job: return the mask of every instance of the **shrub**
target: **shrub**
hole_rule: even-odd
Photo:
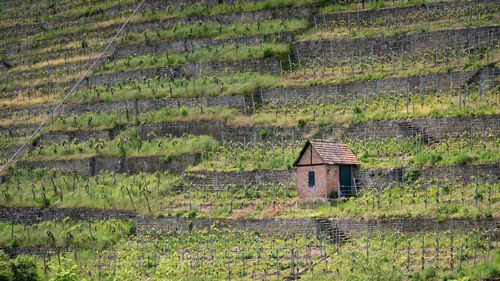
[[[267,133],[268,132],[264,129],[261,129],[259,133],[260,137],[263,139],[266,137]]]
[[[419,168],[415,167],[408,167],[404,172],[404,180],[407,182],[411,182],[416,180],[420,177],[421,173]]]
[[[420,152],[413,158],[413,162],[417,163],[418,164],[434,164],[442,160],[442,155],[438,153],[428,152]]]
[[[174,214],[176,217],[180,217],[186,212],[182,209],[177,209]]]
[[[362,109],[360,107],[356,106],[354,108],[354,112],[355,114],[359,114],[362,113]]]
[[[35,281],[40,280],[37,270],[36,264],[33,258],[29,256],[19,256],[15,259],[10,261],[10,268],[12,275],[12,280]]]
[[[274,57],[273,56],[275,55],[275,51],[272,48],[268,47],[263,50],[262,58]]]
[[[473,160],[473,158],[469,155],[467,153],[463,153],[455,156],[452,161],[453,164],[465,164]]]
[[[17,241],[15,238],[11,240],[9,244],[10,247],[13,248],[17,247],[18,245]]]
[[[306,125],[306,121],[303,119],[298,119],[297,122],[299,127],[302,127]]]
[[[432,278],[436,277],[437,271],[435,267],[430,267],[426,269],[424,273],[424,279],[427,280],[434,279]]]
[[[182,108],[181,111],[182,116],[184,116],[184,117],[188,115],[188,111],[187,108]]]
[[[195,218],[197,216],[197,212],[194,210],[192,210],[187,213],[188,218]]]
[[[8,258],[1,250],[0,252],[0,281],[10,281],[11,279],[11,275],[8,264]]]

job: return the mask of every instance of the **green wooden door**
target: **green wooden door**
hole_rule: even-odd
[[[340,171],[340,178],[341,194],[344,195],[349,195],[351,190],[351,166],[345,165],[341,165],[340,167],[339,165]]]

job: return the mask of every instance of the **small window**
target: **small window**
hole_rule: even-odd
[[[315,185],[315,172],[313,171],[309,171],[308,174],[308,186],[310,187],[314,187]]]

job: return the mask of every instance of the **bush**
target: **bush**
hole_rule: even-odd
[[[9,244],[10,247],[13,248],[17,247],[18,245],[17,241],[15,238],[11,240]]]
[[[415,167],[408,167],[404,172],[404,180],[407,182],[412,182],[416,180],[420,177],[421,173],[419,168]]]
[[[437,271],[435,267],[430,267],[426,269],[424,273],[424,279],[427,280],[433,279],[437,275]]]
[[[197,216],[197,212],[194,210],[192,210],[187,213],[188,218],[195,218]]]
[[[184,116],[184,117],[188,115],[188,109],[186,108],[182,108],[181,111],[182,116]]]
[[[12,280],[35,281],[41,280],[38,275],[37,268],[36,264],[33,258],[29,256],[19,256],[14,260],[10,260],[10,268],[12,276]]]
[[[174,214],[176,217],[180,217],[186,212],[182,209],[177,209]]]
[[[266,137],[267,133],[268,132],[264,129],[261,129],[259,133],[259,134],[262,140],[263,139]]]
[[[442,155],[438,153],[428,152],[420,152],[414,157],[413,161],[418,164],[434,164],[442,160]]]
[[[298,126],[301,127],[305,126],[306,125],[306,121],[303,119],[298,119],[297,122],[298,122]]]
[[[465,164],[472,161],[474,159],[471,156],[465,153],[464,153],[457,155],[453,158],[452,163],[455,164]]]
[[[11,275],[8,264],[8,258],[1,250],[0,252],[0,281],[10,281],[11,279]]]
[[[275,51],[272,48],[268,47],[263,50],[262,58],[274,57],[273,56],[275,55]]]

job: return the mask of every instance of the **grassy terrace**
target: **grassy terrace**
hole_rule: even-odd
[[[319,199],[308,207],[299,202],[294,182],[281,184],[262,182],[258,184],[216,185],[208,182],[204,185],[194,185],[183,181],[182,176],[165,173],[130,175],[102,173],[95,177],[84,177],[73,174],[63,174],[43,169],[10,171],[2,185],[3,192],[0,197],[0,207],[52,207],[130,210],[162,217],[223,217],[243,218],[280,217],[284,218],[321,217],[393,218],[422,217],[435,218],[437,222],[452,217],[458,218],[462,217],[471,218],[496,216],[500,209],[500,184],[489,182],[488,175],[481,175],[475,183],[464,184],[456,179],[451,183],[449,178],[421,178],[418,169],[408,168],[405,172],[405,182],[381,186],[358,186],[358,196],[344,199],[330,205]]]
[[[259,143],[249,143],[245,146],[241,143],[231,143],[227,141],[221,146],[210,137],[204,136],[191,136],[184,138],[157,137],[152,133],[148,134],[148,140],[143,140],[137,135],[136,128],[121,132],[119,136],[112,140],[92,139],[79,143],[66,141],[49,146],[39,145],[22,157],[26,161],[49,160],[60,160],[81,159],[98,156],[107,157],[122,157],[164,155],[166,160],[173,156],[191,153],[200,153],[202,145],[205,161],[192,169],[220,171],[233,170],[290,169],[300,150],[300,143],[290,143],[287,136],[287,144],[259,140]],[[457,138],[444,139],[438,144],[426,145],[420,136],[402,139],[398,137],[374,140],[370,138],[362,140],[354,139],[341,139],[346,143],[362,162],[361,167],[366,168],[384,168],[412,164],[455,164],[496,162],[500,160],[500,155],[497,150],[500,142],[491,131],[477,133],[464,132]],[[264,128],[260,133],[260,138],[265,139],[267,133]]]
[[[57,118],[46,127],[46,132],[52,131],[97,130],[104,130],[113,128],[117,126],[131,126],[143,124],[156,124],[176,122],[209,121],[224,121],[227,126],[241,125],[252,126],[299,126],[310,125],[325,126],[344,123],[353,124],[362,122],[427,117],[442,118],[476,116],[492,116],[499,115],[498,104],[498,94],[500,89],[496,87],[488,89],[483,92],[478,88],[469,87],[466,99],[464,92],[455,90],[447,92],[433,93],[431,89],[426,89],[424,95],[420,96],[417,90],[412,90],[408,96],[402,91],[396,95],[396,100],[391,96],[374,98],[369,97],[353,99],[347,98],[345,102],[324,100],[320,98],[312,102],[311,97],[298,103],[292,96],[287,103],[282,97],[278,103],[266,101],[264,105],[256,105],[255,114],[251,114],[253,109],[251,104],[247,105],[247,114],[235,108],[224,106],[196,108],[178,107],[167,107],[157,110],[143,112],[136,115],[122,111],[110,113],[87,113],[83,115],[63,117]],[[7,120],[3,120],[6,126],[30,124],[32,120],[19,121],[20,117],[16,117],[17,122]]]
[[[162,30],[155,33],[149,32],[139,33],[132,33],[127,36],[126,40],[138,41],[146,43],[153,40],[168,38],[176,38],[188,33],[190,37],[196,37],[233,38],[243,36],[250,36],[256,34],[265,34],[270,32],[283,31],[296,31],[304,28],[306,23],[304,20],[298,20],[282,21],[276,20],[274,21],[267,21],[260,24],[234,25],[225,25],[221,26],[211,25],[194,26],[194,28],[187,26],[176,28],[173,27],[168,30]],[[362,31],[368,34],[361,33],[357,34],[351,33],[350,37],[374,36],[375,35],[392,36],[406,33],[427,31],[418,26],[416,27],[410,27],[405,30],[394,30],[386,34],[383,28],[374,29]],[[327,31],[323,36],[323,29],[316,33],[313,28],[311,31],[299,36],[298,40],[333,39],[330,35],[341,36],[347,31],[337,30]],[[481,18],[465,24],[467,27],[472,26],[498,24],[498,17],[490,15],[483,15]],[[463,27],[463,23],[452,20],[432,24],[431,30]],[[83,44],[81,41],[65,44],[65,46]],[[91,41],[86,40],[86,44],[94,45],[94,43],[88,43]],[[46,51],[53,48],[47,49],[45,46]]]
[[[316,61],[314,67],[310,62],[292,63],[292,67],[288,66],[287,59],[283,60],[283,69],[293,72],[284,74],[286,78],[269,86],[282,86],[315,85],[329,83],[340,83],[361,80],[368,80],[394,76],[414,75],[444,71],[468,69],[482,66],[498,60],[498,52],[497,47],[492,53],[486,46],[481,51],[475,53],[448,51],[439,54],[436,61],[434,51],[429,51],[417,56],[401,58],[396,56],[393,63],[389,57],[379,57],[359,59],[355,59],[354,70],[350,64],[343,63],[338,65],[327,60],[323,66],[321,60]],[[177,55],[170,55],[167,60],[161,56],[157,57],[126,60],[120,60],[117,65],[109,64],[97,71],[113,72],[125,69],[123,65],[135,68],[145,68],[159,65],[162,62],[175,64],[192,61],[208,61],[220,59],[232,59],[254,57],[264,57],[272,55],[283,57],[287,49],[286,45],[278,44],[270,44],[267,48],[256,46],[249,46],[239,51],[237,47],[228,47],[217,50],[201,50],[191,54]],[[27,89],[13,94],[7,94],[1,102],[2,106],[26,104]],[[47,83],[46,78],[39,78],[20,82],[4,81],[4,89],[19,87],[33,87]],[[38,90],[31,93],[32,103],[45,103],[54,98],[58,99],[60,94],[47,95]],[[194,86],[190,82],[186,83],[187,88],[183,92],[192,96],[196,96],[206,91],[210,96],[212,91],[199,90],[190,91],[189,87],[195,88],[199,82],[195,81]],[[59,82],[69,82],[78,78],[78,73],[65,74],[61,70]],[[81,57],[82,62],[86,61],[85,57]],[[231,91],[235,95],[238,91]],[[160,88],[160,92],[166,90]],[[135,64],[130,63],[134,60]]]
[[[156,280],[190,278],[187,280],[217,280],[230,277],[236,280],[248,280],[256,278],[274,279],[294,275],[300,270],[309,269],[302,278],[306,280],[347,280],[371,278],[375,276],[385,280],[388,276],[393,280],[403,280],[407,278],[413,280],[436,280],[440,278],[477,278],[481,273],[483,278],[498,276],[498,262],[500,254],[489,241],[487,232],[479,231],[466,232],[462,231],[422,234],[381,233],[365,234],[360,239],[341,245],[327,243],[326,238],[316,238],[306,235],[291,236],[279,234],[270,235],[257,232],[223,231],[215,228],[208,230],[197,230],[185,233],[169,232],[157,238],[154,232],[134,235],[135,230],[128,224],[129,233],[119,240],[115,238],[107,245],[85,248],[60,259],[61,265],[55,260],[50,263],[48,272],[39,274],[46,277],[64,276],[72,273],[77,278],[94,278],[129,280],[136,280],[144,275],[151,276]],[[126,222],[115,222],[112,226],[100,221],[95,228],[104,233],[94,234],[97,241],[106,243],[105,233],[116,232],[116,223],[127,224]],[[44,269],[44,264],[40,259],[37,266]],[[98,267],[97,254],[102,265]],[[454,264],[454,270],[450,269]]]
[[[472,54],[464,53],[452,53],[444,56],[434,63],[434,56],[430,52],[409,60],[395,60],[393,64],[385,58],[379,58],[373,61],[356,60],[354,66],[343,64],[327,65],[323,68],[317,60],[314,67],[310,63],[298,65],[294,63],[292,70],[281,77],[275,75],[260,73],[239,73],[216,76],[205,73],[194,79],[187,80],[178,78],[171,82],[165,79],[142,81],[136,81],[132,84],[128,83],[119,83],[112,86],[97,86],[97,92],[93,89],[81,91],[71,96],[68,102],[87,102],[123,100],[146,98],[185,97],[214,96],[241,94],[249,94],[263,88],[280,87],[313,86],[325,84],[344,83],[404,76],[431,74],[439,72],[457,71],[480,68],[490,64],[498,65],[499,50],[495,49],[492,56],[488,50],[482,51],[483,55],[481,59],[479,53]],[[1,100],[0,104],[6,107],[12,104],[21,104],[26,102],[26,92],[19,92],[16,97],[8,95]],[[60,97],[60,93],[47,96],[43,96],[33,101],[47,103],[52,99]],[[154,59],[149,61],[145,60],[143,64],[154,63]],[[24,81],[23,85],[28,86],[29,82]]]
[[[425,89],[422,96],[416,88],[407,96],[405,90],[401,90],[396,96],[378,97],[371,96],[353,99],[345,97],[344,102],[327,99],[320,97],[313,101],[311,98],[298,102],[292,96],[288,102],[283,97],[277,102],[267,102],[263,105],[256,103],[255,114],[251,103],[247,104],[246,113],[238,109],[225,106],[196,108],[178,107],[170,107],[134,114],[132,110],[128,113],[123,111],[108,113],[91,113],[55,118],[42,130],[42,134],[48,134],[52,131],[63,131],[124,129],[146,124],[160,124],[176,122],[221,121],[227,126],[300,126],[311,125],[320,127],[325,126],[344,124],[353,124],[374,121],[384,121],[426,117],[440,118],[480,116],[496,116],[500,114],[498,104],[499,87],[491,87],[485,84],[482,92],[479,86],[469,86],[467,96],[463,90],[456,90],[434,93],[434,89]],[[25,116],[15,116],[1,120],[3,127],[22,126],[38,124],[47,116],[38,115],[29,119]],[[22,144],[24,138],[10,137],[7,133],[0,137],[0,147],[5,147]]]
[[[206,150],[210,149],[211,145],[210,138],[205,136],[191,136],[184,138],[160,137],[151,137],[151,139],[143,140],[133,132],[133,130],[123,132],[113,140],[109,141],[98,139],[91,139],[85,142],[77,143],[64,142],[64,143],[52,146],[40,146],[24,155],[22,159],[29,161],[44,160],[52,161],[57,160],[83,159],[91,157],[123,157],[146,156],[164,156],[166,161],[173,157],[185,154],[200,153],[201,145]]]
[[[224,39],[246,37],[261,34],[267,34],[279,32],[294,31],[298,31],[306,27],[309,23],[305,20],[299,19],[292,19],[290,20],[277,20],[265,21],[258,23],[254,23],[244,24],[238,23],[219,25],[212,23],[197,25],[183,25],[176,27],[174,26],[168,29],[160,30],[158,32],[148,31],[141,33],[130,33],[124,37],[123,43],[146,43],[150,41],[163,39],[194,38],[202,38],[209,37],[215,39]]]
[[[433,6],[443,3],[460,4],[464,1],[380,1],[270,0],[197,3],[190,5],[178,0],[166,4],[158,0],[146,0],[145,5],[160,8],[138,12],[131,22],[137,30],[158,24],[158,28],[125,33],[115,43],[121,48],[168,44],[179,51],[183,40],[192,51],[158,53],[129,57],[119,57],[93,69],[91,75],[116,77],[136,71],[168,68],[183,77],[145,77],[123,80],[78,91],[67,100],[75,114],[51,119],[26,153],[0,177],[0,208],[41,208],[43,212],[65,212],[58,208],[83,208],[92,210],[75,213],[82,221],[63,220],[21,224],[25,216],[7,217],[4,213],[0,230],[0,272],[0,281],[153,280],[293,280],[296,273],[301,280],[392,280],[396,281],[443,280],[495,280],[500,278],[500,255],[497,224],[500,212],[500,184],[497,177],[500,142],[496,122],[500,113],[498,77],[490,81],[491,66],[500,67],[499,47],[487,45],[491,38],[473,39],[473,49],[435,49],[435,45],[414,53],[390,50],[377,56],[348,54],[342,59],[328,52],[324,57],[296,53],[293,43],[288,42],[288,32],[297,41],[382,37],[500,24],[497,2],[466,2],[464,10],[434,14]],[[16,3],[6,0],[0,11],[0,29],[6,34],[0,45],[0,109],[24,110],[0,120],[0,166],[5,162],[6,152],[23,143],[25,134],[48,116],[36,106],[57,104],[68,89],[63,88],[77,80],[137,4],[135,0],[44,1]],[[361,162],[350,194],[332,194],[332,198],[299,199],[293,165],[306,139],[319,137],[345,143]],[[407,16],[397,27],[382,10],[373,25],[358,28],[351,14],[350,33],[346,22],[323,23],[323,15],[412,5],[425,8],[423,13]],[[181,67],[186,64],[276,58],[282,73],[239,72],[228,68],[210,74],[202,68],[193,75]],[[114,173],[102,169],[99,157],[116,158],[150,157],[139,163],[131,159],[120,162],[124,171],[153,159],[166,169],[154,172],[152,163],[146,163],[148,172]],[[389,77],[399,81],[426,74],[424,87],[386,89]],[[48,22],[48,31],[26,36],[20,32],[13,39],[12,26]],[[335,94],[315,86],[334,86],[359,81],[361,92]],[[426,119],[425,136],[404,134],[399,126],[405,122],[416,127]],[[94,220],[86,216],[107,217],[108,211],[137,218]],[[103,112],[76,113],[79,108],[96,102]],[[342,233],[336,237],[326,231],[326,223],[321,218],[333,218],[331,226]],[[94,165],[88,177],[81,166],[59,170],[50,166]],[[50,255],[9,257],[13,252],[51,253]],[[363,81],[377,81],[376,89],[362,92]],[[229,40],[251,41],[257,35],[264,35],[259,43],[235,44]],[[201,126],[208,125],[200,131],[185,129],[183,135],[179,128]],[[293,14],[279,8],[296,8],[299,13]],[[199,106],[220,100],[220,106]],[[426,17],[425,6],[429,6],[431,20]],[[111,112],[123,101],[128,105]],[[326,186],[314,186],[314,194]],[[462,85],[455,79],[459,70]],[[309,11],[308,18],[296,18]],[[7,71],[5,61],[14,65]],[[453,80],[448,89],[448,73]],[[450,124],[458,124],[451,134]],[[238,104],[224,102],[238,99]]]
[[[198,49],[190,53],[180,54],[173,54],[168,56],[159,56],[149,55],[124,59],[120,59],[115,62],[109,63],[102,66],[95,70],[94,73],[112,73],[124,71],[133,71],[141,69],[180,65],[188,63],[202,62],[235,60],[251,58],[283,57],[290,52],[290,44],[282,43],[263,43],[260,45],[230,45],[225,47],[210,49]]]
[[[44,278],[67,276],[82,278],[113,280],[136,280],[145,276],[151,276],[153,280],[190,278],[186,280],[218,280],[229,277],[235,280],[248,280],[258,278],[274,279],[293,275],[306,269],[304,280],[348,280],[378,277],[385,280],[388,276],[393,280],[436,280],[440,278],[462,278],[466,280],[480,276],[484,278],[498,276],[498,265],[500,253],[488,237],[488,231],[448,231],[440,233],[410,234],[389,231],[385,233],[362,233],[360,238],[340,244],[328,242],[326,237],[313,237],[309,235],[290,235],[262,233],[258,231],[231,231],[214,228],[184,232],[164,232],[160,237],[154,232],[140,232],[134,228],[133,223],[124,221],[94,222],[91,228],[84,223],[43,224],[28,228],[15,225],[16,232],[14,243],[52,243],[80,245],[77,241],[85,240],[85,248],[72,251],[66,255],[47,263],[43,259],[24,258],[38,266],[40,275]],[[5,224],[1,230],[8,236],[11,227]],[[30,230],[33,238],[25,239]],[[2,256],[2,263],[9,259]],[[52,236],[44,233],[45,228]],[[26,271],[31,267],[26,267],[22,269]]]
[[[294,38],[298,41],[321,40],[343,39],[350,38],[360,38],[388,36],[394,36],[447,29],[456,29],[474,27],[478,27],[488,25],[500,25],[500,16],[497,14],[489,15],[484,15],[479,19],[473,19],[470,22],[466,16],[463,21],[457,21],[457,19],[445,20],[430,23],[428,26],[425,21],[419,24],[407,25],[403,25],[397,28],[393,27],[388,30],[387,27],[371,27],[351,28],[350,33],[348,28],[344,26],[340,26],[335,28],[329,28],[325,31],[322,27],[318,32],[314,27]]]

